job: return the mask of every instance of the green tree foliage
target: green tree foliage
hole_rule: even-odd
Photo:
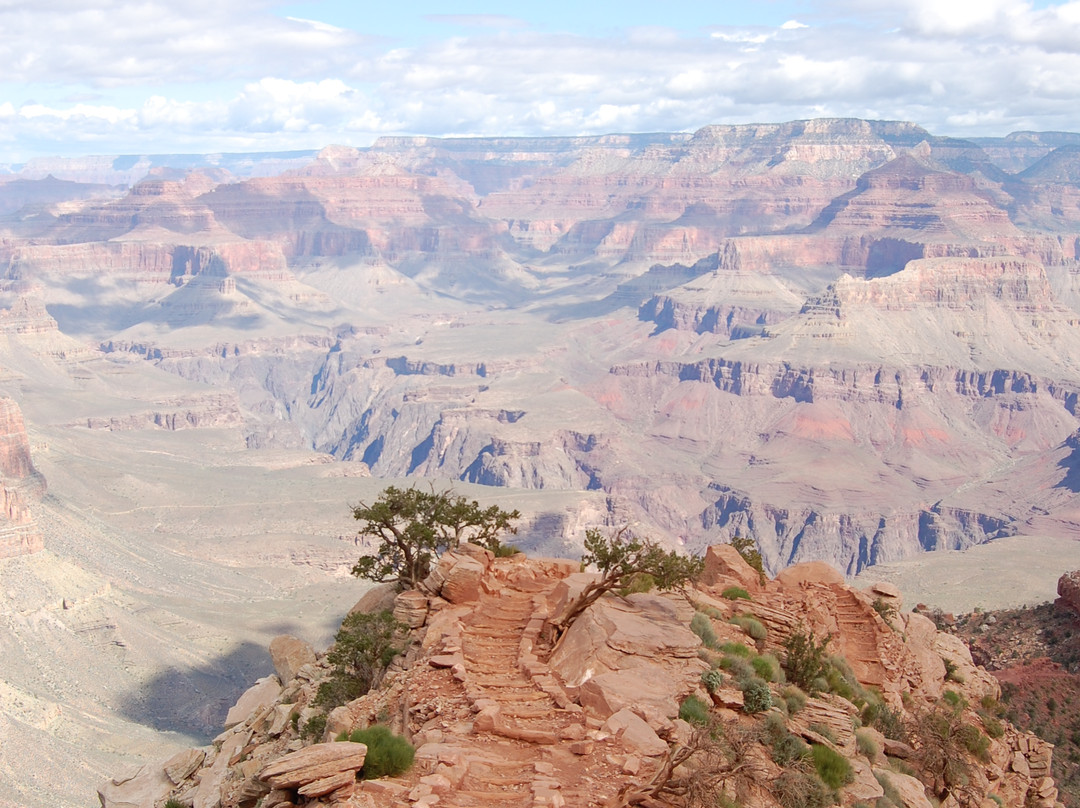
[[[607,592],[619,590],[635,577],[644,574],[652,578],[657,589],[668,590],[685,585],[703,570],[703,559],[684,556],[663,549],[652,540],[634,538],[625,526],[608,537],[595,528],[586,531],[585,546],[586,552],[582,559],[583,568],[594,564],[601,574],[600,580],[590,582],[577,598],[568,603],[561,614],[553,623],[557,633],[562,634],[586,609]]]
[[[378,685],[393,658],[402,651],[401,643],[408,627],[394,619],[390,610],[372,614],[354,613],[346,616],[326,659],[334,666],[331,676],[320,685],[315,701],[316,705],[328,710],[364,695]]]
[[[414,588],[427,576],[435,559],[449,548],[466,541],[477,543],[499,554],[502,548],[499,537],[503,533],[517,533],[512,523],[520,517],[519,510],[505,511],[495,505],[486,508],[450,491],[426,491],[416,488],[402,489],[392,486],[385,489],[373,504],[361,503],[353,507],[353,517],[363,523],[358,535],[378,539],[380,543],[374,554],[361,557],[351,570],[355,576],[378,582],[397,581],[405,587]]]
[[[789,680],[807,692],[812,693],[818,689],[814,682],[825,675],[827,666],[826,648],[832,638],[831,634],[818,641],[812,631],[800,629],[791,633],[784,643],[786,654],[783,663],[784,670]]]
[[[763,566],[763,561],[760,553],[756,545],[752,539],[737,534],[732,538],[731,545],[753,569],[757,571],[759,578],[759,582],[764,585],[766,578]]]

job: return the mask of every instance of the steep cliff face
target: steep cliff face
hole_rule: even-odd
[[[10,397],[0,397],[0,509],[0,559],[36,552],[43,549],[43,540],[33,516],[32,505],[45,494],[45,478],[36,470],[31,459],[29,442],[20,408]]]

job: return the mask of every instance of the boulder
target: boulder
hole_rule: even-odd
[[[175,784],[165,773],[160,766],[144,765],[112,779],[97,790],[102,808],[144,808],[152,806],[171,792]]]
[[[429,609],[428,597],[423,593],[413,588],[399,593],[393,600],[393,617],[411,628],[418,628],[423,626],[426,622]]]
[[[737,585],[751,592],[758,592],[762,588],[759,574],[743,558],[734,547],[729,544],[710,546],[706,551],[703,570],[700,581],[709,586],[720,586]]]
[[[811,561],[794,565],[783,570],[777,574],[775,580],[788,587],[799,587],[814,584],[845,585],[845,580],[842,574],[832,566],[822,561]]]
[[[251,714],[264,707],[271,706],[280,694],[282,689],[280,682],[275,675],[260,679],[242,695],[228,713],[224,725],[225,729],[237,726],[248,718]]]
[[[668,746],[644,720],[628,708],[623,708],[609,717],[602,727],[602,731],[618,737],[622,743],[629,751],[648,756],[665,755],[669,750]]]
[[[393,609],[395,596],[398,592],[398,584],[394,582],[389,582],[375,585],[368,589],[356,604],[350,610],[349,614],[357,613],[372,614]]]
[[[1057,592],[1059,596],[1058,604],[1080,615],[1080,569],[1064,573],[1059,579],[1057,585]]]
[[[258,775],[259,779],[270,784],[275,789],[299,789],[303,791],[305,786],[320,784],[312,790],[305,791],[303,796],[318,796],[337,789],[340,785],[317,794],[328,780],[338,778],[345,773],[354,776],[363,766],[367,750],[367,745],[345,741],[312,745],[288,754],[265,767]]]
[[[178,785],[192,775],[202,764],[206,756],[205,750],[197,749],[189,749],[178,753],[166,761],[163,765],[164,774],[174,783]]]
[[[595,603],[571,625],[548,664],[571,686],[576,686],[592,676],[626,668],[633,668],[643,663],[652,664],[655,659],[696,659],[701,639],[689,629],[688,624],[676,619],[674,611],[656,602],[664,599],[652,597],[639,601],[648,611],[633,603],[606,596]]]
[[[316,662],[317,657],[312,646],[303,640],[291,635],[280,635],[271,641],[269,650],[274,667],[281,684],[289,683],[295,676],[300,667],[306,664]]]
[[[451,603],[458,604],[473,602],[479,599],[481,580],[486,569],[486,565],[474,558],[467,556],[460,558],[447,572],[440,592],[441,596]]]
[[[926,797],[924,785],[917,778],[892,771],[888,769],[880,768],[874,770],[875,777],[884,779],[895,789],[900,796],[903,803],[902,808],[933,808],[933,803]]]
[[[650,721],[674,718],[679,714],[675,694],[678,690],[676,683],[663,667],[646,662],[638,667],[601,674],[590,678],[579,687],[579,702],[588,713],[605,720],[626,707],[646,713]]]

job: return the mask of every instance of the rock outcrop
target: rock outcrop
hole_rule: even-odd
[[[939,804],[968,808],[992,803],[1061,808],[1049,769],[1051,746],[1002,722],[994,723],[968,705],[992,704],[999,692],[997,680],[972,663],[967,647],[918,614],[893,613],[887,623],[872,599],[895,597],[887,584],[865,593],[848,588],[836,572],[823,565],[806,565],[763,583],[738,555],[716,547],[705,582],[677,592],[602,598],[552,647],[547,621],[589,580],[574,562],[518,556],[498,559],[471,545],[447,554],[409,602],[426,599],[427,610],[409,631],[409,648],[394,662],[380,688],[330,711],[320,737],[304,739],[299,732],[320,714],[312,699],[329,672],[325,659],[304,665],[277,695],[257,701],[245,693],[248,713],[207,748],[178,755],[164,765],[116,779],[101,790],[103,808],[133,805],[152,808],[166,796],[197,806],[442,806],[462,808],[514,803],[535,806],[625,806],[644,796],[655,806],[683,806],[680,785],[690,782],[752,808],[772,806],[797,777],[806,789],[815,781],[778,751],[781,739],[800,737],[847,759],[850,773],[836,795],[844,806],[890,794],[908,808]],[[737,674],[728,649],[742,647],[741,660],[764,652],[754,670],[769,670],[795,633],[829,640],[843,684],[809,696],[749,673]],[[416,746],[415,766],[403,775],[375,780],[362,780],[367,747],[334,738],[377,721],[387,722]],[[709,714],[715,736],[728,739],[722,753],[685,721],[688,698]],[[944,722],[966,727],[963,736],[983,739],[970,747],[932,734]],[[729,587],[756,584],[753,596],[730,599]],[[876,714],[853,704],[856,691],[876,702]],[[906,762],[902,771],[888,764],[881,750]],[[949,771],[936,750],[948,740]]]
[[[29,442],[20,408],[12,399],[0,396],[0,509],[0,558],[32,553],[43,549],[43,539],[36,525],[31,505],[45,494],[45,479],[35,468],[31,458]]]

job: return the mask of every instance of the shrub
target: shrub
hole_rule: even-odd
[[[952,690],[945,690],[942,696],[942,700],[956,711],[961,711],[967,707],[968,703],[966,699],[960,694]]]
[[[984,763],[989,761],[989,753],[990,739],[974,725],[964,723],[957,729],[957,737],[963,747],[979,760]]]
[[[826,663],[826,649],[832,638],[831,634],[819,641],[815,637],[812,631],[796,630],[783,642],[786,653],[783,666],[788,679],[806,691],[812,693],[822,688],[816,686],[816,680],[824,676]]]
[[[820,780],[802,766],[793,766],[784,770],[772,784],[774,796],[783,808],[825,808],[833,804],[833,798],[827,791]]]
[[[739,685],[741,687],[756,676],[754,669],[751,663],[742,657],[725,655],[720,661],[720,667],[729,672]]]
[[[758,620],[752,616],[748,615],[739,615],[731,618],[729,622],[737,626],[747,633],[754,641],[763,642],[767,637],[767,631],[764,625]]]
[[[736,642],[726,642],[721,646],[719,650],[726,655],[730,655],[748,659],[753,656],[753,652],[744,644]]]
[[[177,799],[173,798],[169,798],[165,803],[164,808],[189,808],[184,803]]]
[[[951,681],[962,684],[965,681],[963,676],[959,672],[957,664],[952,660],[943,656],[942,658],[946,670],[945,677],[946,681]]]
[[[703,644],[708,648],[715,650],[719,650],[719,643],[709,618],[703,614],[698,612],[693,615],[690,625],[691,630],[701,639]]]
[[[752,598],[746,589],[738,586],[730,586],[721,591],[721,597],[731,600],[743,599],[748,600],[752,600]]]
[[[328,717],[324,714],[315,714],[304,725],[301,731],[301,737],[308,739],[320,739],[324,733]]]
[[[679,718],[691,724],[704,727],[708,725],[709,721],[709,707],[699,697],[692,695],[688,695],[680,705],[679,712]]]
[[[809,724],[808,729],[827,739],[830,742],[835,744],[837,741],[835,734],[829,726],[816,722]]]
[[[897,612],[896,608],[892,603],[888,602],[880,596],[873,601],[872,606],[875,611],[882,617],[885,622],[891,624],[891,620],[897,616]]]
[[[780,674],[780,668],[779,661],[772,654],[767,654],[751,659],[751,665],[758,676],[767,682],[777,681]]]
[[[647,573],[638,573],[630,578],[626,586],[623,587],[618,591],[621,596],[625,597],[631,594],[646,593],[652,590],[655,586],[655,578]]]
[[[723,676],[719,670],[713,668],[703,673],[701,678],[703,686],[710,694],[715,693],[723,686]]]
[[[744,712],[751,714],[763,712],[769,709],[772,705],[772,695],[767,683],[758,678],[754,677],[747,682],[742,688],[744,700]]]
[[[872,700],[866,704],[862,711],[861,718],[864,725],[875,728],[887,738],[894,740],[905,740],[906,732],[902,713],[879,700]]]
[[[788,685],[783,690],[781,694],[791,715],[798,713],[806,704],[808,697],[801,689],[794,685]]]
[[[351,733],[342,733],[337,740],[346,740],[367,745],[367,752],[361,772],[361,777],[366,780],[398,775],[408,770],[413,763],[415,752],[414,747],[404,738],[395,734],[385,725],[376,724],[365,729],[355,730]]]
[[[1004,727],[1000,720],[982,709],[977,712],[982,722],[987,735],[991,738],[1001,738],[1004,734]]]
[[[486,545],[493,553],[496,558],[508,558],[522,552],[516,545],[503,543],[496,538],[493,542]],[[647,589],[639,591],[649,591]]]
[[[822,744],[812,744],[811,751],[814,766],[821,780],[830,788],[838,789],[854,780],[854,773],[851,765],[845,757],[831,748]]]
[[[808,759],[810,754],[809,746],[798,737],[789,731],[783,718],[778,713],[770,713],[767,717],[765,723],[766,738],[770,741],[772,758],[779,766],[786,767]]]
[[[328,710],[364,695],[378,685],[391,661],[402,649],[400,644],[407,627],[393,618],[389,610],[374,614],[352,613],[345,618],[326,659],[334,666],[330,677],[320,685],[314,704]]]
[[[858,752],[866,757],[871,761],[875,760],[880,752],[875,736],[864,727],[856,731],[856,745]]]

